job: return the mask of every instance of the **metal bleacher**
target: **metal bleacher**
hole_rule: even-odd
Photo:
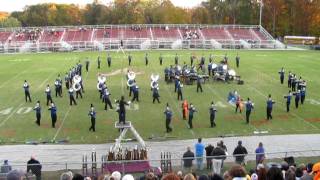
[[[35,29],[31,27],[27,28],[20,28],[0,29],[0,53],[25,52],[65,51],[86,50],[99,50],[118,49],[120,45],[120,41],[122,41],[125,49],[188,49],[192,48],[203,49],[224,49],[228,48],[235,49],[252,49],[269,48],[267,49],[281,48],[281,43],[275,40],[262,26],[254,25],[247,26],[245,25],[192,25],[188,24],[184,25],[111,25],[89,26],[46,27],[41,28],[41,35],[32,41],[28,38],[28,34],[20,33],[31,31]],[[187,36],[190,32],[194,36]]]

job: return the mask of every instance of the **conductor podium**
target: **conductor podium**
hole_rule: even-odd
[[[120,131],[121,131],[119,137],[115,140],[115,144],[111,147],[107,155],[104,167],[108,172],[112,172],[116,171],[128,173],[140,172],[144,172],[150,169],[151,167],[147,156],[147,152],[145,143],[130,121],[126,121],[126,123],[122,123],[116,122],[114,127]],[[134,147],[123,147],[122,144],[125,137],[128,131],[130,131],[139,144]]]

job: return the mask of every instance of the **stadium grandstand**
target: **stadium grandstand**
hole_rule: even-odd
[[[197,49],[277,49],[285,47],[281,43],[273,38],[262,26],[230,25],[194,25],[190,24],[180,25],[165,24],[161,25],[140,25],[110,25],[88,26],[44,27],[40,28],[36,27],[0,29],[0,52],[4,53],[21,52],[35,52],[58,51],[93,50],[119,49],[121,39],[126,49],[188,49],[190,48]]]

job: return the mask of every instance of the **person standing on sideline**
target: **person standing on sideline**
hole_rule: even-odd
[[[251,98],[248,98],[246,104],[245,103],[246,109],[246,123],[249,124],[250,115],[253,108],[254,108],[253,104],[250,99]]]
[[[29,88],[30,87],[27,81],[28,80],[25,80],[23,86],[25,94],[25,101],[27,102],[28,99],[29,101],[30,102],[31,102],[31,98]]]
[[[94,108],[93,104],[91,104],[89,113],[88,114],[91,118],[91,125],[89,129],[90,132],[92,130],[94,133],[95,131],[96,117],[96,112]]]
[[[52,123],[52,128],[55,128],[55,124],[57,120],[57,109],[54,103],[52,101],[50,108],[47,110],[50,110]]]
[[[184,169],[186,172],[190,172],[191,170],[194,158],[194,153],[192,152],[190,147],[187,147],[187,151],[183,154],[183,159],[184,165],[183,163]]]
[[[31,173],[35,175],[36,176],[36,180],[40,180],[42,179],[41,176],[41,172],[42,166],[38,160],[36,160],[34,155],[32,155],[30,160],[27,163],[27,173],[31,171]]]
[[[203,169],[202,164],[203,166],[203,155],[205,146],[204,145],[202,142],[202,138],[198,138],[198,142],[195,144],[196,160],[197,164],[197,168],[198,170],[202,170]]]
[[[207,166],[207,170],[211,170],[212,168],[212,159],[211,155],[212,157],[212,152],[214,148],[214,145],[213,147],[210,143],[207,147],[205,147],[206,154],[206,158],[207,164],[206,162]]]
[[[164,113],[166,117],[166,132],[168,133],[172,132],[172,128],[170,126],[171,121],[173,113],[172,112],[170,109],[169,105],[167,102],[166,108],[164,112]]]
[[[36,123],[39,127],[40,126],[41,116],[41,110],[40,101],[37,101],[36,106],[32,109],[36,111]]]
[[[210,118],[210,122],[211,128],[215,127],[216,125],[215,120],[215,116],[217,115],[215,115],[217,111],[215,105],[214,107],[214,103],[212,100],[211,105],[210,109],[209,107]]]
[[[267,102],[267,120],[273,119],[272,118],[272,114],[273,104],[276,102],[272,100],[271,95],[272,94],[269,94]]]
[[[280,78],[280,83],[283,84],[284,82],[285,71],[283,67],[282,67],[279,72]]]
[[[258,146],[255,151],[256,155],[256,167],[258,164],[262,164],[265,158],[265,150],[261,141],[258,145]]]
[[[238,146],[234,149],[233,156],[235,157],[235,161],[236,163],[241,165],[245,165],[245,157],[248,153],[246,148],[242,146],[242,141],[238,141]]]

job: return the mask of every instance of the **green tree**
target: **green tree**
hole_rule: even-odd
[[[21,22],[17,19],[13,17],[9,17],[5,18],[1,20],[0,21],[0,25],[2,28],[9,27],[19,27],[21,26]]]

